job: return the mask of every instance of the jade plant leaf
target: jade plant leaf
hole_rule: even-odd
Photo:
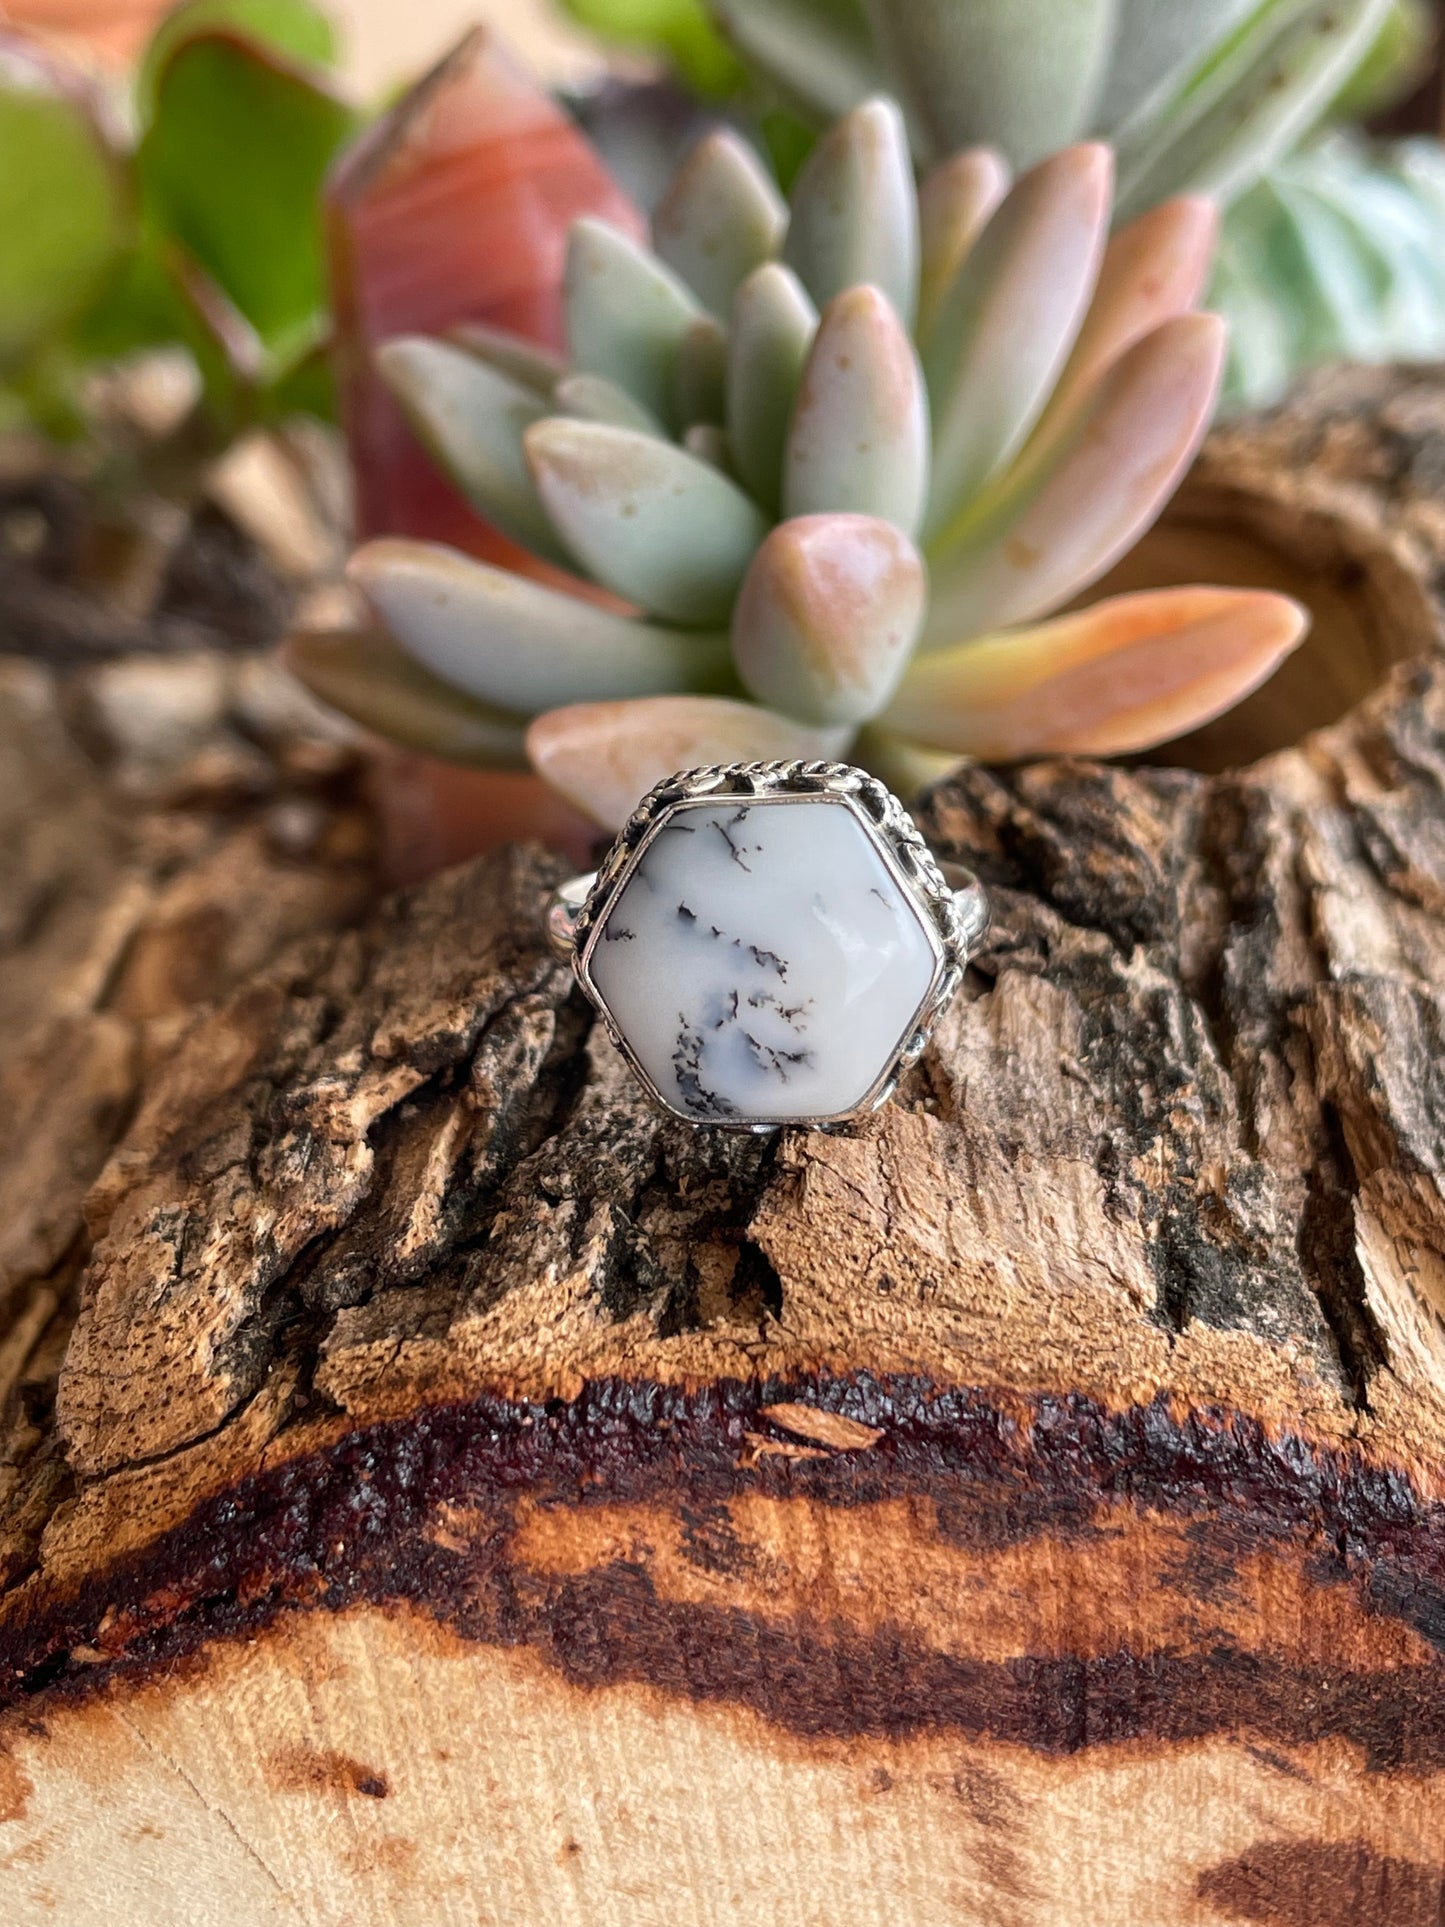
[[[174,52],[186,40],[209,31],[228,31],[251,43],[272,49],[296,62],[318,68],[330,68],[337,56],[337,36],[329,16],[309,0],[187,0],[163,16],[142,55],[135,77],[137,115],[142,126],[148,125],[155,111],[157,78]]]
[[[312,329],[327,300],[317,205],[323,174],[355,119],[352,110],[313,72],[295,65],[281,54],[229,31],[211,30],[182,40],[155,71],[154,114],[137,151],[136,166],[148,222],[180,243],[271,347],[283,351],[295,333]]]
[[[77,72],[14,35],[0,34],[0,368],[13,367],[83,313],[118,268],[131,234],[132,210],[125,165],[99,99]]]

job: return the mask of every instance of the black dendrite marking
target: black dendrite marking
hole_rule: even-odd
[[[875,896],[890,912],[894,907],[893,902],[885,893],[876,886],[872,886],[869,893]]]
[[[714,1029],[723,1029],[730,1023],[736,1022],[740,1013],[740,992],[735,988],[730,994],[729,1006],[717,1020]]]
[[[800,1021],[814,1003],[813,997],[792,1005],[786,1005],[772,992],[759,991],[751,994],[748,999],[750,1007],[758,1009],[771,1009],[782,1022],[797,1030],[804,1030],[807,1026]]]
[[[751,875],[751,866],[746,862],[743,852],[745,846],[736,841],[732,832],[745,821],[749,813],[746,808],[741,808],[726,822],[716,817],[711,820],[712,826],[722,838],[728,850],[731,860]]]
[[[813,1051],[804,1047],[790,1051],[777,1049],[760,1041],[750,1031],[744,1031],[743,1035],[761,1069],[777,1076],[781,1082],[788,1083],[792,1070],[802,1067],[811,1067],[815,1060]]]
[[[685,1104],[698,1116],[725,1117],[738,1115],[736,1106],[720,1094],[710,1089],[703,1083],[701,1070],[704,1041],[703,1035],[689,1024],[685,1013],[679,1012],[679,1030],[672,1061],[677,1088]]]
[[[633,929],[623,926],[619,926],[610,922],[604,927],[603,940],[609,943],[617,941],[631,941],[636,939],[636,933]]]
[[[677,909],[677,914],[680,920],[688,924],[695,924],[697,920],[696,913],[684,902],[679,902]]]

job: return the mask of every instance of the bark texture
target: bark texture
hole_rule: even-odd
[[[1439,1927],[1445,1834],[1445,673],[1438,594],[1445,557],[1445,389],[1437,375],[1326,376],[1279,415],[1215,438],[1152,566],[1247,545],[1320,606],[1316,655],[1233,724],[1240,742],[1289,745],[1232,774],[1072,763],[966,773],[929,800],[927,828],[992,885],[997,920],[960,1000],[894,1106],[854,1137],[697,1134],[650,1111],[541,947],[538,904],[554,872],[536,852],[492,857],[360,913],[365,858],[335,765],[297,773],[304,743],[251,731],[253,797],[129,806],[89,768],[42,812],[33,785],[79,749],[30,669],[5,689],[4,725],[39,771],[6,810],[24,910],[9,921],[0,1377],[0,1897],[16,1923],[580,1923],[987,1923],[1001,1927]],[[302,801],[314,840],[277,849],[274,826]],[[1228,759],[1218,731],[1192,747],[1206,768]]]

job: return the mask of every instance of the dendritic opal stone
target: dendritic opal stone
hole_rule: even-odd
[[[675,1110],[698,1121],[739,1123],[832,1118],[856,1110],[890,1067],[928,997],[938,966],[938,945],[868,829],[844,800],[820,796],[804,800],[727,798],[682,804],[660,825],[594,934],[587,971],[614,1024],[659,1095]]]

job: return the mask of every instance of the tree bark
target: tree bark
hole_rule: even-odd
[[[384,1926],[406,1923],[989,1923],[991,1927],[1438,1927],[1445,1888],[1445,1080],[1445,665],[1437,587],[1445,561],[1445,388],[1437,374],[1325,376],[1279,414],[1215,437],[1171,526],[1132,571],[1248,549],[1322,610],[1313,656],[1231,726],[1266,758],[1232,771],[1062,763],[964,773],[933,793],[922,818],[942,852],[969,857],[993,889],[996,922],[957,1005],[892,1107],[853,1136],[696,1133],[649,1110],[541,944],[539,906],[556,866],[523,850],[461,868],[355,916],[365,866],[343,794],[324,803],[336,849],[260,855],[279,792],[209,826],[164,869],[174,807],[125,832],[147,910],[122,915],[130,874],[98,846],[99,788],[69,794],[75,831],[11,806],[38,853],[20,859],[47,908],[16,917],[6,1199],[8,1338],[0,1338],[0,1892],[7,1922]],[[178,978],[194,984],[189,1029],[134,988]],[[159,935],[226,917],[197,972],[189,936],[160,968]],[[1190,747],[1206,769],[1229,761],[1218,729]],[[58,996],[67,919],[83,964]]]

